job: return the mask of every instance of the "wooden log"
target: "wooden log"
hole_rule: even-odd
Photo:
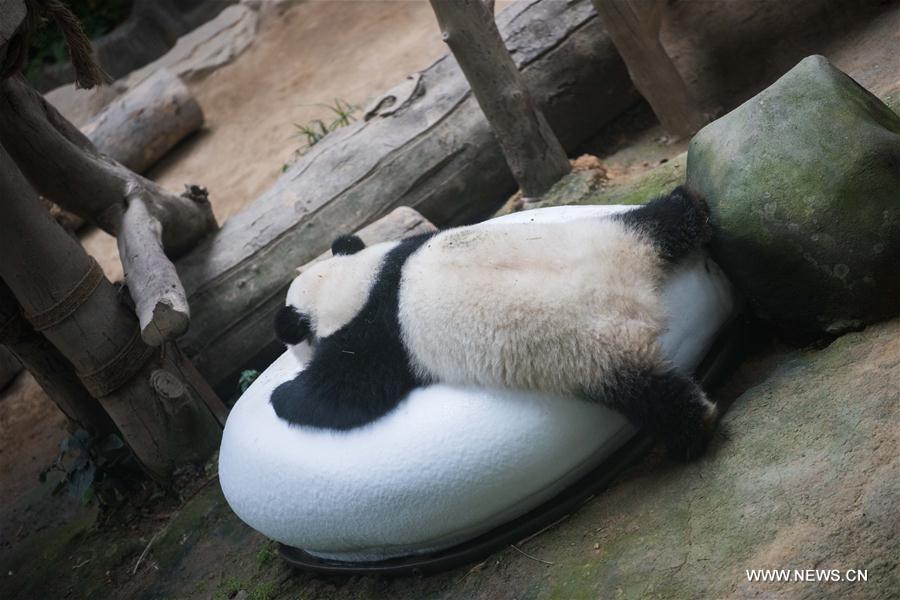
[[[569,161],[563,148],[533,100],[497,29],[492,10],[481,0],[457,0],[452,2],[430,0],[442,32],[443,39],[451,49],[496,137],[512,173],[526,198],[536,198],[549,190],[556,182],[570,171]]]
[[[221,230],[175,263],[185,285],[192,313],[191,328],[179,343],[210,382],[217,386],[229,372],[240,368],[259,347],[254,340],[271,339],[270,306],[281,297],[296,268],[326,250],[336,235],[359,229],[400,206],[410,206],[439,226],[477,221],[494,212],[517,187],[502,153],[456,62],[446,56],[423,71],[412,94],[405,94],[402,105],[375,102],[372,106],[390,106],[391,114],[383,117],[376,111],[366,120],[329,134],[285,173],[271,189],[224,223]],[[535,100],[565,148],[573,149],[594,135],[607,122],[640,99],[617,52],[604,31],[589,0],[542,0],[513,4],[497,16],[498,27]]]
[[[117,432],[115,425],[97,400],[90,395],[78,379],[72,366],[52,344],[41,334],[35,331],[23,316],[21,308],[9,288],[0,280],[0,340],[31,374],[46,394],[66,416],[73,431],[80,428],[93,435],[100,436]]]
[[[0,140],[30,182],[42,195],[117,237],[130,293],[140,309],[141,330],[147,343],[158,345],[183,333],[189,321],[184,290],[169,259],[184,252],[217,226],[205,192],[174,195],[99,152],[89,139],[62,116],[18,76],[0,82]],[[129,247],[135,242],[142,243],[153,239],[159,241],[146,247]]]
[[[706,119],[661,43],[659,36],[664,0],[593,0],[596,10],[603,20],[607,31],[624,59],[634,84],[650,105],[666,131],[675,137],[688,137],[705,125]]]
[[[99,152],[108,156],[135,172],[142,173],[155,163],[180,141],[201,127],[204,119],[202,110],[184,83],[167,69],[161,69],[110,104],[82,128],[82,132],[89,138]]]
[[[4,241],[5,253],[0,261],[0,276],[9,286],[34,328],[42,333],[71,364],[85,388],[99,401],[137,457],[151,475],[165,480],[176,465],[205,459],[218,446],[221,430],[214,416],[193,391],[172,402],[154,386],[150,376],[160,368],[175,376],[180,367],[167,352],[155,351],[141,342],[135,315],[122,303],[113,287],[81,246],[52,219],[6,152],[0,148],[0,196],[5,200],[0,206],[0,238]]]
[[[0,390],[2,390],[14,380],[23,369],[22,364],[14,354],[4,346],[0,346]]]

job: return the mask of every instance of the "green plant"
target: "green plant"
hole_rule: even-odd
[[[241,393],[244,393],[260,374],[260,371],[253,369],[248,369],[241,372],[238,382],[238,386]]]
[[[328,126],[322,119],[315,119],[306,124],[295,123],[294,126],[297,131],[297,134],[305,138],[307,148],[314,145],[331,132],[339,128],[347,126],[352,122],[356,120],[354,114],[360,110],[359,107],[353,105],[343,100],[336,98],[333,105],[325,104],[317,104],[313,105],[326,108],[333,112],[336,116]]]
[[[264,567],[271,563],[278,556],[278,552],[275,543],[271,541],[267,541],[262,543],[256,557],[259,567]]]
[[[39,478],[42,483],[46,481],[49,472],[59,472],[64,475],[57,483],[52,492],[55,495],[67,490],[70,497],[87,505],[96,499],[99,504],[108,506],[118,504],[123,498],[122,491],[139,478],[137,465],[130,451],[118,435],[110,434],[102,438],[93,437],[86,431],[80,429],[61,441],[59,453],[53,464],[41,471]]]
[[[340,127],[348,126],[351,122],[355,120],[354,114],[361,109],[358,107],[354,106],[345,101],[335,98],[334,102],[334,106],[326,104],[321,104],[317,105],[327,108],[335,113],[336,117],[330,126],[330,130],[332,131]]]
[[[263,582],[251,591],[248,597],[248,600],[272,600],[275,596],[275,585],[271,582]]]
[[[331,131],[321,119],[316,119],[307,124],[294,123],[294,125],[299,135],[304,136],[307,147],[311,147],[317,143]]]
[[[213,597],[217,600],[226,600],[233,597],[241,590],[247,588],[247,584],[242,580],[236,577],[229,577],[221,584],[218,591]]]

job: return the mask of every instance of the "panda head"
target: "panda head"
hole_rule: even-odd
[[[367,247],[361,239],[353,234],[338,237],[332,244],[332,257],[314,263],[300,272],[288,289],[285,306],[276,313],[274,324],[276,337],[285,345],[292,346],[306,341],[312,343],[333,333],[351,321],[364,306],[384,256],[396,243],[384,243]]]

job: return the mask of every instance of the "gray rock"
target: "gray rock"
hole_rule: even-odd
[[[143,80],[161,68],[167,68],[179,77],[186,80],[207,75],[214,70],[231,62],[249,46],[255,37],[258,23],[258,13],[248,6],[237,4],[228,7],[211,20],[187,34],[179,38],[174,47],[159,59],[130,74],[127,79],[127,83],[130,87]]]
[[[45,94],[48,101],[68,119],[78,126],[83,126],[115,99],[135,87],[158,71],[167,69],[185,81],[202,77],[231,62],[247,49],[255,37],[259,19],[256,11],[246,5],[232,5],[198,28],[179,38],[174,47],[158,59],[107,86],[100,86],[90,90],[76,89],[74,84],[66,84]]]
[[[92,40],[98,60],[106,72],[117,79],[161,56],[171,49],[177,39],[214,17],[235,0],[131,0],[131,6],[126,20],[110,32]],[[46,65],[29,75],[33,85],[42,92],[74,81],[74,69],[68,60],[58,63]]]
[[[686,181],[708,198],[718,230],[713,252],[736,284],[748,295],[761,317],[804,331],[840,333],[898,314],[900,293],[900,117],[820,55],[806,58],[767,89],[700,131],[690,144]]]

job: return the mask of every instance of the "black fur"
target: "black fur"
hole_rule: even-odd
[[[626,225],[646,234],[657,248],[664,259],[675,262],[711,239],[712,231],[709,221],[709,210],[705,202],[701,197],[684,186],[679,186],[668,195],[659,197],[638,208],[613,216]]]
[[[349,234],[351,235],[343,235],[335,239],[332,243],[331,249],[333,255],[351,255],[363,250],[366,246],[362,239],[355,235]]]
[[[341,430],[347,430],[367,424],[388,413],[414,388],[426,384],[414,376],[409,363],[409,358],[401,339],[398,313],[400,283],[402,267],[411,254],[425,243],[434,234],[430,233],[406,239],[387,254],[364,307],[352,321],[333,334],[319,340],[309,365],[292,380],[275,389],[271,401],[278,416],[293,424]]]
[[[615,380],[585,394],[590,399],[600,402],[621,413],[636,426],[661,440],[672,457],[678,460],[687,461],[703,453],[714,431],[716,412],[709,412],[704,393],[697,383],[690,378],[674,370],[660,371],[641,369],[622,369]]]
[[[311,324],[308,316],[301,313],[294,307],[290,306],[284,306],[278,310],[275,316],[274,323],[274,327],[276,338],[283,343],[287,345],[292,345],[300,343],[309,336]]]

